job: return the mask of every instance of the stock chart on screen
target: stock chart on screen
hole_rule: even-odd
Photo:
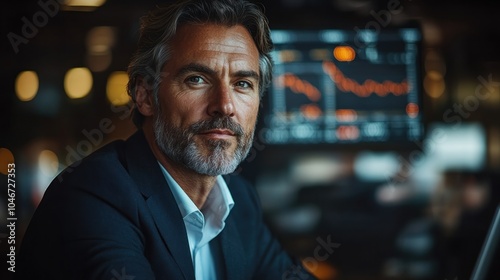
[[[267,104],[263,116],[263,126],[260,135],[264,142],[274,144],[329,143],[403,142],[416,141],[422,138],[423,131],[422,118],[420,69],[421,31],[416,27],[405,27],[376,30],[349,29],[301,30],[272,30],[272,37],[275,48],[272,54],[275,63],[273,81],[267,95]]]

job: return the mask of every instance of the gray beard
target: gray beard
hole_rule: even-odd
[[[213,176],[228,174],[233,172],[249,153],[253,140],[254,129],[248,133],[245,134],[241,126],[228,117],[217,117],[212,119],[197,122],[185,129],[168,125],[165,121],[160,110],[157,110],[154,125],[154,130],[156,138],[156,142],[162,152],[169,158],[174,161],[182,164],[198,173]],[[222,139],[213,139],[205,140],[205,147],[210,151],[207,157],[201,152],[200,148],[192,137],[198,133],[212,129],[220,129],[222,128],[230,129],[235,133],[237,141],[237,146],[232,154],[228,149],[232,143]]]

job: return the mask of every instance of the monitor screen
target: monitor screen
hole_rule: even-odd
[[[284,30],[272,30],[272,38],[275,47],[272,56],[275,64],[273,82],[267,94],[262,118],[263,126],[260,131],[261,140],[269,144],[354,143],[371,143],[409,142],[421,140],[423,135],[421,96],[421,76],[420,71],[421,31],[418,27],[401,27],[376,30],[362,29]]]

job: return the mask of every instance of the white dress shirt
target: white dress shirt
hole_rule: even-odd
[[[220,279],[223,271],[219,271],[224,267],[222,261],[211,248],[209,242],[217,236],[223,229],[225,225],[225,221],[234,205],[234,202],[227,185],[222,176],[217,176],[215,184],[208,196],[206,202],[200,211],[184,191],[163,166],[159,163],[162,171],[166,179],[176,201],[184,221],[188,239],[189,246],[195,272],[195,276],[197,280],[212,280]]]

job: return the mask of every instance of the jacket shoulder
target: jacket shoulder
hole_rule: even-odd
[[[125,162],[125,141],[121,140],[116,140],[101,147],[87,156],[74,162],[62,170],[53,181],[53,183],[62,183],[66,180],[71,180],[75,178],[79,179],[93,177],[101,172],[108,172],[112,169],[120,166],[126,169]]]

